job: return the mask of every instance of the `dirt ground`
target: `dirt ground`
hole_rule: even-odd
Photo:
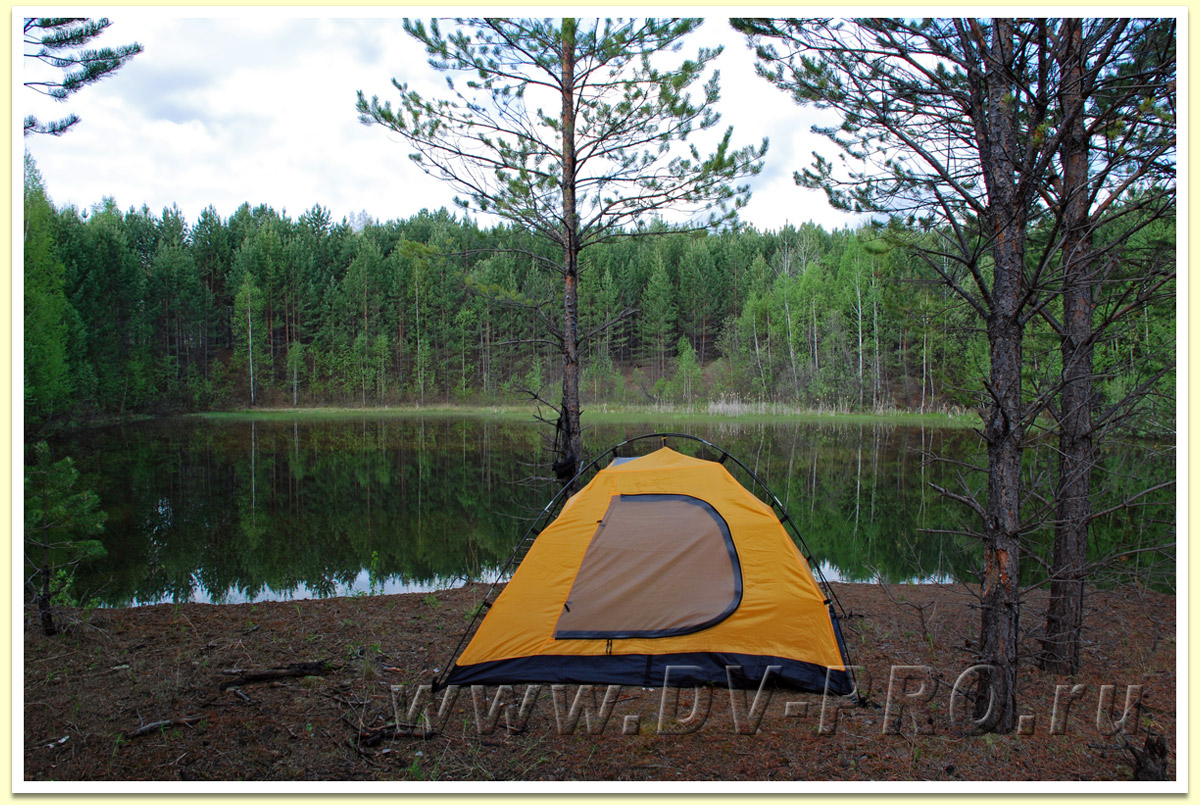
[[[1136,754],[1152,735],[1166,738],[1168,780],[1176,776],[1176,598],[1132,588],[1089,593],[1084,670],[1073,678],[1048,675],[1025,661],[1019,679],[1020,730],[1008,735],[978,734],[969,727],[970,706],[954,690],[967,690],[977,612],[967,587],[837,584],[846,643],[872,706],[859,707],[785,690],[754,692],[625,688],[607,691],[576,686],[463,690],[453,699],[421,697],[420,686],[447,663],[484,588],[476,585],[434,593],[233,605],[161,605],[122,610],[59,610],[63,633],[46,639],[27,611],[23,639],[23,768],[13,772],[29,781],[611,781],[615,780],[826,781],[886,781],[1133,780]],[[1023,608],[1023,628],[1037,626],[1045,601],[1032,592]]]

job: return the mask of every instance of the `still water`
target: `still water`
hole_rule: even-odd
[[[551,458],[544,427],[510,418],[359,415],[345,418],[218,422],[190,417],[91,430],[55,447],[58,455],[73,455],[83,484],[97,492],[108,517],[103,536],[108,555],[80,569],[73,590],[76,599],[109,606],[186,601],[232,603],[440,589],[470,580],[491,580],[557,487],[542,479]],[[972,578],[978,555],[975,539],[961,534],[975,525],[966,509],[933,489],[982,485],[982,477],[960,477],[960,463],[981,462],[979,438],[970,430],[834,424],[750,424],[708,422],[685,428],[729,452],[761,477],[784,505],[829,580],[925,581]],[[1098,553],[1174,543],[1174,508],[1160,505],[1153,517],[1124,511],[1098,524],[1093,534]],[[1119,472],[1100,473],[1100,498],[1116,500],[1150,476],[1172,476],[1174,468],[1171,452],[1144,448],[1134,460],[1122,452]],[[678,422],[591,426],[584,443],[593,455],[627,438],[660,430],[683,431]],[[1156,585],[1173,584],[1173,549],[1133,552],[1120,571],[1153,574]],[[680,440],[670,446],[695,455],[699,445]],[[746,487],[759,491],[736,467],[726,464]],[[1031,451],[1031,477],[1037,477],[1037,451]],[[646,440],[636,452],[653,450],[659,443]],[[957,464],[930,460],[932,456],[949,457]],[[1037,561],[1024,563],[1036,576]]]

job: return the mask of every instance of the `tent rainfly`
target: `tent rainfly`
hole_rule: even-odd
[[[617,458],[567,501],[558,517],[536,537],[508,584],[494,601],[464,651],[436,686],[527,683],[627,684],[648,687],[705,685],[757,688],[761,683],[846,696],[856,691],[834,608],[815,580],[811,568],[773,510],[748,491],[720,463],[691,457],[664,446],[659,450],[637,458]]]

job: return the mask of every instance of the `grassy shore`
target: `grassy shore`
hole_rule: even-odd
[[[714,403],[705,406],[673,407],[602,404],[585,408],[582,419],[588,424],[661,423],[667,425],[675,424],[735,422],[747,425],[789,423],[798,424],[884,425],[909,427],[970,428],[979,426],[978,416],[973,413],[923,413],[898,411],[875,413],[811,411],[776,405]],[[259,408],[197,413],[190,415],[214,421],[234,421],[254,419],[260,421],[315,421],[367,417],[455,417],[501,419],[515,421],[529,421],[533,410],[529,405],[443,405],[376,407],[309,407]]]

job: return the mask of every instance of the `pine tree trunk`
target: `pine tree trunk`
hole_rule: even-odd
[[[926,404],[926,389],[929,384],[928,377],[928,324],[926,320],[923,333],[922,348],[922,379],[921,402],[920,412],[925,414]]]
[[[424,404],[425,389],[424,384],[424,376],[425,362],[422,353],[420,316],[420,293],[419,270],[414,268],[413,276],[414,280],[414,327],[416,348],[415,353],[415,373],[417,378],[418,398],[420,404]]]
[[[988,327],[992,362],[991,381],[994,397],[988,408],[987,422],[984,429],[989,469],[984,534],[984,573],[981,588],[981,612],[979,660],[990,668],[983,676],[975,717],[980,720],[991,710],[985,728],[998,732],[1011,732],[1016,726],[1016,671],[1018,648],[1020,597],[1019,582],[1019,547],[1020,475],[1022,434],[1019,424],[1021,407],[1020,390],[1021,343],[1019,326],[1013,316],[994,315]]]
[[[566,482],[573,478],[583,458],[580,417],[580,367],[578,335],[578,257],[580,249],[576,203],[576,162],[574,85],[575,51],[575,20],[564,18],[562,50],[562,98],[563,208],[564,296],[562,349],[563,357],[562,401],[556,442],[558,450],[554,468],[559,479]]]
[[[58,630],[53,616],[51,601],[51,577],[52,569],[49,546],[50,538],[43,528],[43,563],[40,569],[41,579],[41,588],[36,597],[36,601],[42,634],[47,637],[56,635]],[[48,515],[46,504],[48,493],[46,481],[47,473],[43,472],[42,477],[41,495],[42,501],[42,522],[47,523]]]
[[[988,471],[987,496],[983,527],[984,571],[980,594],[981,614],[978,660],[986,669],[981,675],[974,717],[982,729],[1002,733],[1012,732],[1017,724],[1016,682],[1019,647],[1020,588],[1019,583],[1020,513],[1020,474],[1024,432],[1022,394],[1022,309],[1025,231],[1015,174],[1017,124],[1012,109],[1013,88],[1009,69],[1014,38],[1012,20],[995,21],[992,42],[983,58],[989,81],[977,98],[987,111],[973,116],[984,129],[981,159],[990,205],[988,220],[993,241],[994,273],[991,311],[986,325],[990,351],[990,399],[986,407],[983,433],[987,446]]]
[[[247,298],[248,338],[249,381],[250,397],[251,405],[255,405],[254,378],[253,349],[253,331],[252,322],[251,295],[248,291]]]
[[[1057,480],[1054,554],[1041,662],[1046,671],[1073,675],[1079,671],[1086,557],[1091,509],[1089,493],[1093,456],[1092,428],[1093,316],[1094,306],[1088,207],[1088,145],[1084,119],[1082,28],[1080,20],[1066,20],[1064,25],[1060,101],[1067,131],[1062,147],[1064,203],[1062,377],[1059,446],[1059,476]]]
[[[51,607],[50,598],[48,594],[39,593],[36,597],[36,600],[40,626],[43,636],[50,637],[55,636],[58,632]]]

